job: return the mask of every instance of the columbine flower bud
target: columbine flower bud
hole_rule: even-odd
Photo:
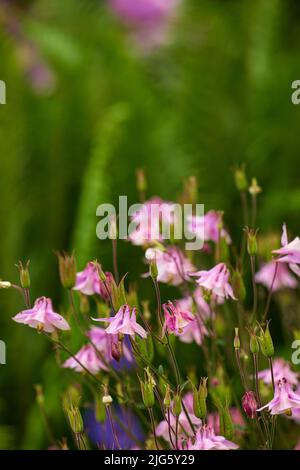
[[[145,379],[144,383],[140,378],[140,383],[143,401],[146,408],[151,408],[153,407],[155,403],[154,388],[156,385],[155,381],[149,369],[150,368],[145,368]]]
[[[258,194],[262,192],[262,188],[258,185],[257,180],[256,178],[252,178],[251,185],[249,188],[249,192],[252,196],[256,196]]]
[[[103,387],[104,391],[102,399],[102,402],[106,407],[111,405],[113,401],[113,399],[109,393],[108,394],[108,389],[107,385],[104,385]]]
[[[255,333],[256,332],[250,332],[250,350],[252,354],[258,354],[259,352],[259,342],[257,337]]]
[[[239,192],[242,192],[247,191],[248,187],[248,183],[246,175],[244,166],[243,166],[239,168],[236,168],[234,175],[235,177],[235,183],[237,188]]]
[[[235,350],[239,350],[241,345],[240,342],[239,333],[239,329],[237,328],[235,328],[235,333],[234,344],[234,348]]]
[[[80,412],[79,405],[81,398],[78,389],[74,387],[70,387],[65,395],[63,399],[63,407],[68,418],[71,429],[75,434],[81,434],[84,429],[83,420]]]
[[[11,283],[8,281],[0,281],[0,289],[7,289],[11,287]]]
[[[177,392],[174,396],[173,401],[173,413],[177,418],[180,415],[182,410],[181,397],[180,393]]]
[[[20,283],[23,289],[29,289],[30,285],[30,280],[29,267],[30,261],[28,260],[24,266],[22,262],[20,260],[16,266],[18,268],[20,276]]]
[[[198,389],[193,385],[193,407],[195,416],[200,419],[205,419],[207,414],[206,400],[207,398],[207,378],[202,378]]]
[[[247,391],[244,395],[242,399],[242,406],[247,416],[253,419],[256,417],[256,411],[258,407],[258,404],[256,400],[255,393],[252,391]]]
[[[62,286],[67,289],[71,289],[75,286],[76,282],[76,263],[75,258],[73,253],[69,255],[65,253],[57,253],[58,260],[59,266],[59,273]]]
[[[247,236],[247,250],[249,255],[252,256],[256,255],[258,250],[257,237],[257,230],[247,228],[245,229]]]
[[[241,273],[237,270],[235,270],[232,275],[232,285],[235,297],[241,301],[245,300],[246,294],[246,290],[244,282]]]
[[[122,356],[122,342],[118,340],[117,342],[112,342],[111,347],[111,353],[113,358],[118,362],[119,362]]]
[[[167,383],[166,387],[166,391],[164,399],[164,405],[166,408],[170,408],[171,404],[171,398],[170,387]]]
[[[153,279],[157,279],[158,275],[158,271],[156,261],[156,253],[154,249],[150,248],[149,247],[146,251],[145,255],[146,259],[150,262],[149,264],[150,274],[152,278]]]
[[[137,188],[138,192],[144,195],[147,189],[147,181],[145,175],[145,173],[143,169],[137,169],[136,172],[136,180]]]
[[[269,327],[269,323],[267,323],[267,325],[264,332],[262,328],[261,327],[260,337],[259,335],[258,339],[260,343],[262,353],[267,357],[270,358],[274,356],[274,347],[272,338],[270,332]]]

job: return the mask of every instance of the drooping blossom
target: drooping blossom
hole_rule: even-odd
[[[157,279],[159,283],[160,282],[172,285],[177,286],[181,284],[189,279],[189,273],[195,270],[194,266],[192,264],[177,247],[170,247],[164,251],[157,248],[150,248],[146,250],[145,257],[148,262],[155,259],[157,267],[158,275]]]
[[[292,390],[291,386],[288,381],[284,378],[283,378],[275,383],[275,389],[274,398],[268,403],[256,411],[260,411],[267,408],[271,415],[275,415],[282,414],[292,415],[292,409],[300,409],[300,396]]]
[[[67,330],[71,329],[68,323],[61,315],[53,311],[53,307],[51,299],[45,297],[41,297],[36,300],[34,304],[33,308],[25,310],[19,313],[15,316],[13,318],[14,321],[25,324],[31,327],[47,333],[51,333],[56,330],[54,329]]]
[[[188,392],[182,399],[185,406],[191,422],[196,430],[201,425],[201,420],[194,415],[193,406],[193,396],[192,392]],[[179,424],[178,431],[179,437],[188,435],[189,436],[193,436],[193,430],[190,425],[189,421],[184,411],[182,411],[179,416],[178,420]],[[166,413],[166,419],[162,421],[157,425],[156,430],[157,437],[161,437],[168,442],[170,442],[169,430],[168,421],[168,417]],[[176,418],[170,410],[170,424],[171,428],[175,429],[176,423]]]
[[[90,261],[82,272],[77,273],[76,278],[76,286],[72,289],[79,291],[83,294],[87,295],[91,295],[98,294],[103,298],[107,300],[108,296],[107,288],[105,287],[104,282],[100,279],[99,274],[96,263]],[[109,286],[109,280],[112,279],[112,274],[108,272],[105,274],[107,278],[106,285]]]
[[[104,328],[98,327],[93,327],[88,331],[88,336],[94,346],[102,353],[108,363],[115,359],[114,349],[114,345],[118,346],[119,342],[118,335],[108,334]],[[131,363],[133,359],[131,352],[123,340],[121,348],[125,358]]]
[[[137,309],[135,307],[131,310],[130,306],[125,304],[126,305],[121,306],[117,313],[113,317],[105,318],[93,318],[93,320],[101,322],[106,322],[111,323],[106,329],[107,334],[116,335],[121,334],[133,336],[137,334],[143,338],[146,338],[147,334],[143,327],[137,323],[136,318],[136,313]]]
[[[92,344],[88,344],[84,346],[75,354],[75,358],[73,357],[68,358],[63,364],[63,368],[69,368],[74,370],[77,372],[85,372],[86,368],[91,374],[96,375],[101,369],[107,371],[108,369],[107,365],[102,359]]]
[[[256,282],[263,285],[274,292],[286,288],[297,288],[297,282],[295,278],[291,274],[285,264],[280,264],[275,261],[270,261],[262,266],[260,270],[256,273],[255,278]]]
[[[195,316],[193,316],[193,320],[188,323],[184,328],[182,332],[178,336],[180,341],[184,343],[192,343],[194,340],[199,346],[202,344],[204,336],[208,335],[207,329],[205,326],[204,321],[211,316],[211,310],[209,306],[205,301],[202,296],[201,289],[197,288],[194,293],[194,299],[196,303],[196,309]],[[176,302],[180,309],[188,312],[192,312],[193,306],[193,297],[184,297],[186,298],[180,299]],[[201,315],[198,312],[200,309]]]
[[[128,0],[110,0],[109,5],[112,10],[132,31],[135,41],[141,46],[143,50],[148,51],[153,49],[166,43],[168,38],[169,20],[178,3],[178,0],[140,0],[136,1]]]
[[[242,405],[243,409],[249,418],[254,419],[256,416],[257,409],[258,405],[256,397],[254,392],[252,391],[247,391],[244,395],[242,399]]]
[[[273,362],[273,367],[274,381],[277,382],[284,377],[291,385],[298,385],[299,374],[293,371],[290,366],[290,363],[281,358],[276,358]],[[262,380],[265,384],[270,385],[272,384],[272,379],[271,370],[268,368],[263,370],[258,373],[258,378]]]
[[[200,239],[206,242],[211,241],[218,243],[220,236],[229,244],[231,243],[231,239],[228,233],[224,228],[220,228],[220,224],[222,224],[222,217],[221,213],[217,211],[211,210],[203,216],[188,216],[188,230]]]
[[[131,216],[131,226],[133,226],[133,230],[129,229],[129,234],[128,239],[135,245],[141,245],[139,246],[147,245],[156,241],[162,241],[166,238],[170,238],[168,231],[171,226],[175,224],[176,218],[175,203],[164,201],[156,196],[142,204],[140,208]],[[165,224],[167,233],[163,234],[163,224]]]
[[[178,335],[182,334],[189,323],[194,321],[195,319],[194,315],[190,312],[188,310],[184,310],[180,308],[180,304],[169,301],[169,302],[162,305],[165,319],[163,330],[171,333],[175,333]]]
[[[300,238],[296,237],[292,242],[288,243],[287,229],[284,223],[281,241],[282,248],[275,250],[273,250],[273,254],[280,255],[276,260],[277,263],[284,263],[288,264],[290,268],[296,275],[300,276]]]
[[[192,273],[189,275],[197,277],[196,283],[206,290],[213,294],[218,298],[225,299],[230,298],[235,299],[233,291],[229,281],[230,274],[228,269],[224,263],[220,263],[211,269],[206,271],[206,270],[199,271],[195,273]]]
[[[206,425],[198,429],[197,433],[195,438],[191,438],[181,444],[181,449],[184,450],[234,450],[238,448],[238,445],[228,440],[224,436],[216,435],[212,427]]]

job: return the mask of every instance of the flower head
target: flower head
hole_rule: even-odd
[[[102,298],[107,299],[108,295],[107,290],[105,287],[104,283],[100,278],[98,269],[97,264],[93,262],[89,262],[83,271],[77,273],[76,278],[76,286],[72,289],[79,291],[83,294],[88,295],[92,295],[97,294],[101,296]],[[109,281],[112,277],[112,274],[108,272],[105,274]]]
[[[51,333],[56,329],[67,330],[71,329],[68,323],[60,314],[54,312],[51,299],[45,297],[41,297],[36,300],[32,309],[28,309],[21,312],[12,318],[15,322],[25,324],[33,328],[36,328],[41,331],[45,331],[47,333]]]
[[[108,322],[111,324],[105,329],[106,333],[112,335],[121,334],[133,336],[137,334],[143,338],[146,338],[147,334],[145,330],[137,323],[136,318],[136,308],[131,309],[128,305],[124,304],[117,312],[114,317],[106,318],[93,318],[93,320],[103,322]]]
[[[291,415],[293,408],[300,409],[300,396],[291,389],[291,386],[288,381],[284,378],[275,383],[275,390],[274,397],[269,403],[257,410],[260,411],[266,408],[270,411],[271,415],[284,414]]]
[[[103,355],[107,362],[111,362],[115,358],[115,354],[114,350],[119,347],[119,339],[117,335],[108,334],[104,328],[98,327],[92,327],[87,334],[92,343]],[[131,352],[125,343],[126,342],[122,342],[121,348],[121,352],[123,352],[126,359],[131,363],[133,359]]]
[[[170,247],[165,251],[155,248],[151,248],[146,251],[145,255],[147,261],[155,259],[158,273],[157,279],[159,283],[160,282],[172,285],[177,286],[181,284],[189,278],[189,273],[194,271],[194,267],[191,263],[183,254],[178,248],[174,247]]]
[[[217,298],[226,299],[230,297],[235,300],[235,297],[231,286],[229,283],[229,278],[230,274],[228,269],[224,263],[220,263],[210,270],[206,271],[205,270],[199,271],[195,273],[191,273],[190,275],[198,277],[196,281],[198,285],[217,296]]]
[[[216,434],[211,426],[203,426],[197,431],[195,439],[191,438],[184,444],[180,447],[184,450],[234,450],[238,448],[238,445],[228,440],[224,437]]]
[[[289,362],[288,362],[281,358],[276,358],[273,362],[273,369],[274,379],[276,383],[283,377],[292,385],[297,385],[298,383],[299,374],[293,371],[290,366]],[[272,385],[272,377],[270,369],[264,369],[258,373],[258,378],[264,381],[268,385]]]
[[[193,314],[187,310],[180,309],[180,304],[176,303],[175,304],[169,301],[168,303],[163,304],[163,309],[165,317],[164,329],[171,333],[175,333],[179,335],[184,332],[185,327],[191,322],[192,322],[196,319]]]
[[[255,282],[262,284],[274,292],[284,288],[297,288],[297,282],[295,278],[291,275],[288,269],[285,264],[280,263],[280,264],[275,261],[270,261],[262,266],[260,270],[256,273],[255,278]]]
[[[214,243],[218,243],[220,237],[226,240],[229,245],[231,243],[231,239],[228,233],[222,226],[222,216],[221,212],[211,210],[203,216],[188,216],[188,230],[204,241],[213,241]]]
[[[285,223],[283,226],[282,238],[281,239],[282,248],[275,250],[273,250],[273,254],[280,255],[275,261],[279,263],[284,263],[288,264],[291,270],[300,277],[300,266],[299,268],[300,260],[300,238],[296,237],[292,242],[288,243],[287,230]]]
[[[88,344],[83,346],[74,357],[71,357],[64,362],[63,367],[73,369],[78,372],[85,372],[85,368],[94,375],[98,373],[101,369],[107,371],[108,369],[105,363],[97,353],[97,351],[92,344]]]

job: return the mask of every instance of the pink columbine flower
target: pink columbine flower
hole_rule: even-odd
[[[193,406],[193,396],[192,392],[188,392],[182,399],[188,413],[190,420],[196,430],[201,424],[201,420],[194,415]],[[193,429],[192,429],[184,411],[182,411],[178,418],[179,424],[179,436],[193,436]],[[157,425],[156,430],[157,437],[161,437],[168,442],[170,442],[169,432],[169,428],[166,415],[166,419],[162,421]],[[170,411],[170,425],[175,431],[176,423],[176,418]]]
[[[195,341],[199,346],[202,344],[204,336],[208,335],[207,327],[206,329],[203,321],[207,319],[211,316],[211,310],[209,306],[203,298],[200,288],[197,288],[194,293],[194,299],[196,303],[196,312],[194,317],[193,315],[193,320],[188,323],[184,328],[182,332],[178,336],[180,341],[184,343],[191,343]],[[186,311],[190,313],[192,312],[193,304],[193,297],[185,297],[185,298],[177,300],[176,304],[181,311]],[[198,310],[202,311],[200,316]]]
[[[93,320],[101,322],[109,322],[110,324],[106,330],[107,334],[115,335],[121,334],[133,336],[137,334],[143,338],[146,338],[147,334],[145,330],[137,323],[136,318],[136,308],[131,309],[128,305],[123,305],[117,312],[114,317],[106,318],[93,318]]]
[[[21,312],[12,318],[15,322],[25,324],[40,331],[44,331],[47,333],[52,333],[55,329],[66,330],[70,329],[68,322],[60,315],[54,312],[51,299],[45,297],[41,297],[36,300],[32,309],[28,309]]]
[[[196,235],[199,239],[203,239],[204,242],[213,241],[214,243],[218,243],[220,236],[225,240],[227,244],[231,244],[231,239],[227,231],[223,228],[220,229],[220,225],[222,221],[221,213],[217,211],[211,210],[203,216],[188,216],[188,229],[191,233]]]
[[[151,261],[155,259],[157,267],[158,272],[158,276],[157,278],[158,282],[169,284],[174,286],[178,286],[185,281],[189,279],[189,273],[195,270],[194,266],[192,264],[177,247],[170,247],[164,251],[157,248],[150,248],[145,252],[146,261]]]
[[[235,297],[231,286],[229,283],[229,278],[230,274],[228,269],[224,263],[220,263],[210,270],[206,271],[205,270],[199,271],[195,273],[192,273],[189,275],[199,277],[196,281],[198,285],[217,296],[217,298],[226,299],[230,297],[235,300]]]
[[[168,35],[168,28],[169,20],[179,0],[110,0],[109,4],[113,12],[127,25],[132,29],[135,34],[135,38],[138,44],[143,46],[146,51],[158,46],[162,45],[167,41]]]
[[[281,240],[282,248],[277,250],[273,250],[273,254],[280,255],[275,261],[279,263],[284,263],[288,264],[290,268],[296,275],[300,276],[300,238],[296,237],[292,242],[288,243],[287,230],[285,223],[283,226],[283,231]]]
[[[268,409],[271,415],[286,414],[291,417],[293,408],[300,409],[300,396],[292,390],[291,386],[284,377],[282,379],[275,383],[275,390],[274,397],[269,403],[257,410],[260,411],[266,408]]]
[[[255,277],[255,281],[261,284],[275,292],[281,289],[288,288],[297,288],[297,282],[295,278],[291,275],[288,269],[285,264],[280,263],[280,264],[275,261],[270,261],[262,266],[260,270],[256,273]]]
[[[292,385],[297,385],[298,383],[299,374],[293,371],[290,366],[289,362],[288,362],[281,358],[276,358],[273,362],[273,369],[274,379],[276,383],[283,377]],[[269,368],[263,370],[258,373],[258,378],[262,380],[265,384],[270,385],[272,384],[271,370]]]
[[[93,327],[88,331],[88,336],[94,346],[96,346],[97,350],[102,353],[107,362],[111,362],[115,357],[113,350],[114,350],[114,345],[117,345],[119,341],[118,335],[114,335],[108,334],[104,328],[97,327]],[[123,341],[122,348],[123,352],[126,359],[131,362],[133,359],[131,352],[128,348]]]
[[[140,209],[135,212],[131,217],[131,222],[134,228],[129,234],[128,239],[135,245],[147,245],[155,241],[164,241],[164,234],[162,230],[162,224],[165,223],[167,228],[173,225],[176,219],[175,204],[171,202],[167,202],[157,197],[155,197],[142,204]],[[166,237],[169,234],[165,234]]]
[[[163,329],[165,331],[179,335],[183,333],[185,328],[189,323],[194,321],[195,319],[194,315],[190,312],[186,310],[182,310],[179,304],[175,302],[175,304],[169,301],[168,303],[163,304],[163,310],[165,317],[165,321]]]
[[[181,447],[182,450],[234,450],[238,448],[238,445],[228,440],[224,437],[216,434],[211,426],[203,426],[197,431],[195,439],[191,438],[184,444]]]
[[[84,373],[86,369],[95,376],[101,369],[106,371],[108,370],[107,366],[100,356],[95,348],[92,344],[87,344],[81,348],[75,356],[77,358],[71,357],[64,362],[63,367],[72,369],[78,372],[82,372]]]
[[[96,263],[90,261],[82,272],[77,273],[76,278],[76,286],[72,289],[79,291],[83,294],[88,295],[92,295],[96,294],[100,295],[103,299],[108,300],[108,295],[107,288],[109,291],[109,285],[110,281],[113,277],[111,273],[107,272],[105,274],[107,278],[106,283],[108,287],[105,287],[104,282],[100,279]]]

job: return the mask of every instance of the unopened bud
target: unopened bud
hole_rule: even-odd
[[[28,260],[24,266],[22,262],[20,260],[16,266],[18,268],[20,276],[20,283],[22,287],[22,288],[27,289],[30,287],[30,280],[29,267],[30,261]]]
[[[246,175],[244,166],[239,167],[241,168],[236,168],[235,172],[234,173],[235,179],[235,183],[237,188],[239,192],[243,192],[247,191],[248,187],[248,183]]]
[[[235,297],[241,301],[245,300],[246,294],[246,290],[244,282],[241,273],[237,270],[235,270],[232,275],[232,285]]]
[[[113,400],[113,399],[109,393],[108,391],[108,387],[109,386],[105,385],[103,387],[104,393],[103,391],[102,403],[106,406],[110,406],[112,404]]]
[[[116,341],[118,342],[112,342],[111,348],[111,352],[113,359],[114,359],[118,362],[119,362],[122,356],[122,342],[120,341]]]
[[[166,408],[170,408],[171,404],[171,398],[170,387],[167,383],[166,387],[166,391],[164,399],[164,405]]]
[[[264,331],[261,327],[260,335],[258,338],[261,348],[262,353],[267,357],[270,358],[274,356],[274,346],[269,327],[269,323],[268,322]]]
[[[258,406],[258,405],[255,394],[253,391],[247,391],[244,395],[242,399],[242,406],[245,412],[249,418],[253,419],[256,417],[256,413]]]
[[[234,344],[234,348],[235,350],[239,350],[241,345],[240,342],[239,333],[239,329],[237,328],[235,328],[235,333]]]
[[[261,193],[262,192],[262,188],[258,185],[257,180],[256,178],[252,178],[251,185],[249,188],[249,192],[252,196],[256,196],[256,195]]]
[[[11,283],[8,281],[0,281],[0,289],[7,289],[11,287]]]
[[[252,256],[256,255],[258,250],[257,237],[257,230],[247,228],[245,229],[247,236],[247,250],[249,255]]]
[[[57,253],[57,255],[59,266],[59,273],[62,286],[66,289],[71,289],[75,286],[76,282],[76,263],[75,258],[73,253],[69,255],[65,253]]]
[[[251,332],[250,335],[250,350],[252,354],[258,354],[259,352],[259,342],[257,337],[255,333],[256,332]]]
[[[207,414],[207,408],[206,404],[207,394],[207,378],[202,378],[198,389],[194,386],[193,387],[193,407],[195,416],[200,419],[205,419]]]
[[[177,392],[174,396],[173,399],[173,414],[177,417],[181,414],[182,408],[181,398],[180,393]]]
[[[145,381],[140,380],[141,391],[144,404],[146,408],[151,408],[154,406],[155,402],[154,388],[156,385],[155,381],[149,369],[145,367]]]

